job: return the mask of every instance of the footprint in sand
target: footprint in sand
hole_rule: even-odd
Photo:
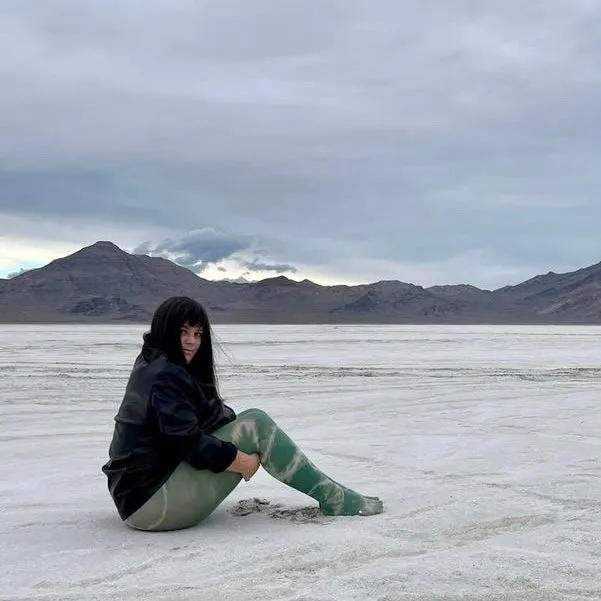
[[[271,518],[278,519],[284,519],[295,522],[308,523],[326,523],[330,520],[321,514],[318,507],[285,508],[282,504],[276,503],[272,503],[268,500],[256,498],[242,500],[228,510],[230,514],[238,517],[242,517],[254,514],[263,514]]]

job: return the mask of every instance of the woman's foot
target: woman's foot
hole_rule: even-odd
[[[322,514],[330,516],[356,516],[354,515],[368,516],[375,515],[383,512],[383,503],[378,497],[364,496],[354,491],[344,488],[343,491],[343,496],[320,503],[320,510]]]

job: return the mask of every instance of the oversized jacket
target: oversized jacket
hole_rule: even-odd
[[[223,472],[233,461],[237,453],[237,446],[210,435],[219,427],[234,420],[236,416],[232,409],[218,400],[206,398],[196,381],[184,366],[172,362],[163,354],[145,344],[133,367],[121,405],[116,416],[113,436],[109,451],[110,460],[101,468],[108,478],[108,488],[121,518],[125,520],[148,500],[168,479],[180,462],[185,461],[197,470],[209,470],[215,473]]]

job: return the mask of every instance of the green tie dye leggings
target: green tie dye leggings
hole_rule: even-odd
[[[259,454],[262,467],[276,479],[316,500],[319,504],[320,511],[325,515],[374,515],[382,512],[384,504],[376,497],[364,496],[343,486],[322,473],[264,411],[257,409],[250,409],[243,412],[232,422],[215,431],[214,436],[233,443],[243,452]],[[243,479],[239,473],[227,472],[215,474],[207,470],[196,470],[184,462],[179,465],[166,483],[139,509],[125,521],[132,528],[148,531],[163,531],[187,528],[198,524],[212,513]]]

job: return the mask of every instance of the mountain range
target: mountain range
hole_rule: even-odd
[[[281,276],[254,282],[209,281],[164,258],[127,253],[111,242],[99,241],[70,255],[53,261],[44,267],[27,271],[9,279],[0,279],[0,323],[148,322],[159,303],[171,295],[188,295],[202,302],[214,322],[229,323],[386,323],[595,324],[601,324],[601,263],[564,274],[549,272],[516,285],[490,291],[467,285],[454,285],[425,287],[393,280],[353,286],[344,285],[322,286],[308,280],[298,282]]]

